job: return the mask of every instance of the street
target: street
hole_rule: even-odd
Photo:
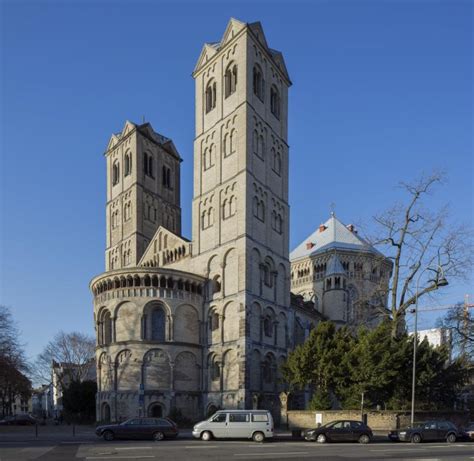
[[[423,461],[474,460],[474,444],[462,442],[453,444],[439,443],[405,444],[388,442],[383,439],[367,445],[348,443],[319,444],[293,439],[287,434],[282,434],[273,441],[260,444],[245,440],[237,441],[224,440],[205,442],[193,440],[188,432],[184,432],[179,439],[161,442],[139,441],[120,441],[106,442],[96,437],[89,431],[78,431],[74,437],[64,431],[43,433],[36,439],[30,430],[0,431],[0,461],[46,460],[51,461],[82,460],[135,460],[170,459],[174,461],[187,460],[240,460],[263,459],[294,460],[301,459],[336,460],[418,460]]]

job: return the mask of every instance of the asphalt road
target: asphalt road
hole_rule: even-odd
[[[287,460],[312,459],[328,461],[345,460],[401,460],[440,461],[450,460],[465,461],[474,460],[474,444],[461,442],[453,444],[437,443],[408,444],[385,442],[379,442],[363,445],[355,443],[337,444],[319,444],[286,438],[260,444],[249,441],[230,441],[226,440],[203,442],[199,440],[185,439],[159,442],[137,441],[122,441],[106,442],[99,439],[86,441],[32,440],[0,441],[0,461],[15,461],[32,460],[59,461],[76,460],[96,461],[114,460],[118,461],[135,460],[169,460],[176,461],[223,460],[227,461],[250,460]]]

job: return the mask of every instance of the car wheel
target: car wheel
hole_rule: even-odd
[[[316,439],[317,442],[320,443],[326,443],[327,439],[325,435],[326,434],[319,434]]]
[[[420,443],[421,441],[422,440],[420,435],[418,434],[414,434],[411,439],[411,442],[414,443]]]
[[[254,441],[260,443],[264,441],[265,437],[263,433],[261,432],[255,432],[252,437]]]
[[[201,439],[204,441],[208,441],[212,439],[212,435],[211,432],[207,431],[206,431],[201,434]]]
[[[456,442],[456,435],[453,433],[449,433],[446,439],[446,440],[448,443],[452,443]]]
[[[111,431],[107,430],[102,434],[104,439],[104,440],[109,441],[113,441],[115,437],[114,438],[114,433]]]
[[[364,434],[363,434],[358,438],[359,443],[364,444],[368,444],[370,441],[370,437],[368,435]]]
[[[156,441],[162,441],[165,437],[163,432],[159,431],[154,433],[153,434],[153,440]]]

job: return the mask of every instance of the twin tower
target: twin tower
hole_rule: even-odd
[[[294,314],[290,306],[288,171],[287,119],[289,78],[282,54],[269,47],[260,23],[246,24],[231,18],[220,43],[205,44],[193,73],[196,87],[196,135],[194,145],[194,191],[191,241],[181,236],[180,179],[180,156],[172,141],[154,131],[149,123],[139,125],[127,122],[122,132],[112,136],[107,149],[107,229],[106,272],[91,281],[97,337],[98,396],[97,413],[99,420],[115,420],[142,415],[158,416],[178,412],[191,419],[196,419],[219,408],[268,408],[278,414],[278,394],[282,389],[277,370],[293,345]]]

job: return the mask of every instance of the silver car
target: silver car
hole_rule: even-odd
[[[274,430],[273,418],[270,412],[265,410],[220,410],[207,420],[197,423],[193,428],[193,437],[206,441],[216,438],[243,438],[252,439],[257,442],[263,442],[264,440],[273,438]]]

